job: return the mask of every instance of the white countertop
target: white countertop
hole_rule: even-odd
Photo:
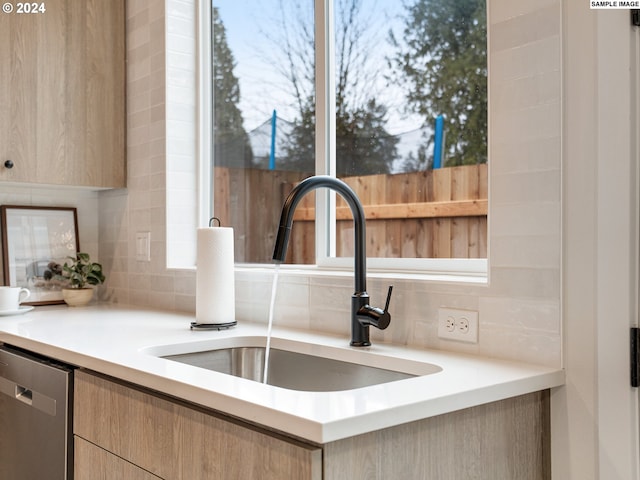
[[[307,342],[310,349],[318,345],[330,346],[342,358],[371,363],[372,359],[391,370],[407,361],[429,363],[442,368],[440,372],[385,384],[338,392],[307,392],[284,389],[155,357],[152,353],[171,350],[195,350],[197,346],[232,342],[238,337],[266,336],[267,325],[239,322],[238,326],[225,331],[191,331],[189,327],[194,315],[106,305],[78,308],[57,305],[37,308],[23,315],[0,317],[0,341],[34,351],[80,367],[84,367],[208,407],[224,413],[320,444],[404,423],[562,385],[565,373],[558,369],[431,350],[421,350],[381,343],[362,349],[349,348],[347,338],[302,331],[273,328],[273,346],[286,341]],[[177,348],[163,346],[180,344]]]

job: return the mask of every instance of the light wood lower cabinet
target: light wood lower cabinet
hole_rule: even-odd
[[[259,431],[196,408],[190,407],[80,370],[75,374],[74,415],[74,434],[165,480],[182,479],[195,480],[206,479],[281,480],[285,479],[318,480],[322,478],[321,449]],[[76,458],[76,469],[89,473],[88,478],[104,478],[101,464],[86,465],[87,458]],[[93,467],[99,471],[91,473]]]
[[[530,394],[454,412],[369,433],[324,445],[324,474],[326,479],[363,480],[409,479],[434,480],[547,480],[551,478],[548,402],[548,391]]]
[[[148,472],[77,436],[74,439],[74,480],[157,480],[160,478]]]
[[[550,480],[549,391],[538,392],[401,425],[318,446],[302,442],[228,418],[224,416],[86,371],[77,371],[75,381],[74,430],[77,446],[75,464],[77,480],[91,479],[104,480],[119,478],[143,479],[159,477],[165,479],[324,480],[386,480],[390,479],[455,480]],[[123,468],[133,468],[131,475],[121,474]]]

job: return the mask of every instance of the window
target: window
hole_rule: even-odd
[[[214,156],[214,215],[235,229],[237,262],[270,263],[282,202],[295,183],[313,174],[333,174],[349,183],[359,195],[367,215],[367,256],[380,258],[380,264],[424,267],[423,258],[486,258],[487,219],[487,101],[486,12],[485,0],[458,0],[447,2],[428,0],[316,0],[265,0],[257,1],[213,0]],[[351,213],[341,199],[320,191],[306,197],[297,209],[287,261],[294,263],[338,265],[353,252]]]

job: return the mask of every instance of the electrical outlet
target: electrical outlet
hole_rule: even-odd
[[[454,340],[471,343],[478,343],[478,311],[452,309],[448,308],[440,308],[438,312],[438,337],[444,339]]]
[[[444,329],[445,328],[447,332],[454,332],[455,328],[455,317],[448,315],[445,321]]]

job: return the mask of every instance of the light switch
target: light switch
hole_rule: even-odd
[[[136,232],[136,261],[150,262],[150,232]]]

